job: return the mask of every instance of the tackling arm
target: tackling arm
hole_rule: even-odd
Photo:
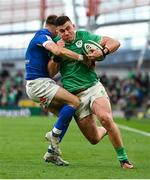
[[[54,62],[52,58],[48,63],[48,68],[47,66],[48,69],[49,75],[52,79],[59,71],[60,67],[59,63]]]
[[[83,61],[83,55],[78,54],[65,48],[57,46],[53,41],[49,41],[51,42],[48,42],[45,46],[46,49],[50,51],[54,54],[58,56],[64,57],[64,56],[75,60],[82,61]]]

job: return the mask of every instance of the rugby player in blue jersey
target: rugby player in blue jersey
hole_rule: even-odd
[[[45,28],[38,30],[30,42],[27,49],[25,59],[26,81],[26,90],[28,97],[36,102],[40,103],[47,108],[51,102],[61,102],[66,105],[63,106],[59,114],[59,116],[53,128],[49,138],[50,140],[50,146],[47,152],[44,157],[45,161],[53,163],[57,165],[68,165],[69,163],[65,161],[60,157],[61,153],[60,149],[59,144],[66,131],[68,127],[69,123],[74,115],[76,110],[80,103],[79,98],[72,94],[56,84],[55,81],[49,78],[49,73],[47,69],[48,64],[50,57],[50,52],[58,56],[71,58],[77,60],[83,60],[83,56],[71,51],[61,47],[58,47],[53,40],[57,35],[55,24],[55,20],[58,16],[52,15],[46,19]]]

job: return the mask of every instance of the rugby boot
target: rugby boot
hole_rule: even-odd
[[[46,152],[43,158],[44,158],[45,162],[48,162],[49,164],[49,162],[54,164],[58,166],[68,166],[69,164],[70,163],[64,160],[59,156],[55,154],[47,152]]]
[[[51,146],[53,150],[56,154],[56,155],[60,156],[62,153],[59,146],[60,144],[59,139],[60,141],[59,137],[55,137],[52,135],[52,131],[48,132],[47,132],[45,136],[45,138],[49,141]]]
[[[123,160],[125,161],[120,161],[121,167],[124,169],[133,169],[134,168],[133,164],[132,164],[127,160]]]

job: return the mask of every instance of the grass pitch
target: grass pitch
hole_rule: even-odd
[[[46,151],[49,143],[45,141],[44,136],[47,131],[52,128],[55,118],[53,117],[33,117],[25,118],[21,117],[17,118],[1,118],[0,119],[0,179],[63,179],[139,179],[150,178],[149,167],[150,169],[150,137],[123,130],[121,130],[125,145],[129,158],[135,164],[135,169],[131,170],[122,170],[116,158],[116,154],[107,136],[97,145],[91,145],[82,135],[74,121],[72,121],[69,129],[61,145],[61,148],[63,152],[63,158],[70,162],[70,166],[66,167],[58,167],[50,163],[45,163],[43,160],[43,156]],[[128,122],[122,119],[117,119],[118,123],[122,124],[145,131],[150,132],[150,120],[132,120]]]

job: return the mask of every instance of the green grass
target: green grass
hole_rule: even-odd
[[[120,118],[116,118],[115,121],[119,124],[125,125],[130,127],[135,128],[139,130],[146,131],[144,132],[149,132],[150,134],[150,119],[142,119],[132,118],[131,120],[127,120]]]
[[[97,145],[91,145],[82,135],[74,121],[72,122],[68,131],[63,141],[61,146],[63,153],[63,158],[70,162],[70,166],[66,167],[58,167],[50,163],[45,163],[42,158],[47,149],[48,143],[45,141],[44,136],[47,131],[52,128],[54,122],[54,118],[46,117],[34,117],[26,118],[20,117],[18,118],[0,118],[0,179],[7,179],[5,178],[14,179],[139,179],[150,178],[149,167],[150,169],[150,138],[142,135],[122,130],[121,130],[125,145],[130,159],[135,164],[135,169],[131,170],[124,170],[120,168],[114,151],[107,136]],[[150,130],[150,120],[132,120],[128,122],[122,119],[117,119],[117,123],[123,124],[149,132]]]

